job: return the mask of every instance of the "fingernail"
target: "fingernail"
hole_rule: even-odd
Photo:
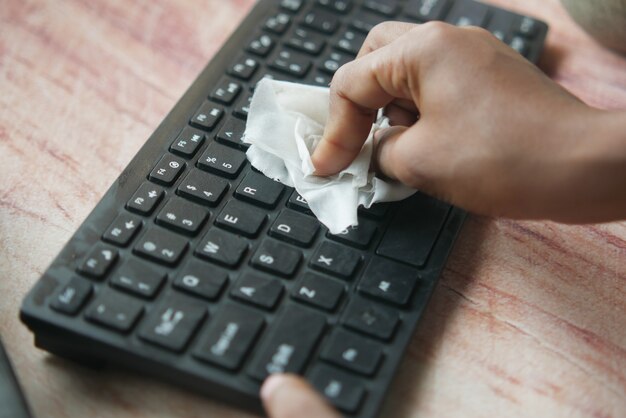
[[[263,401],[268,401],[280,386],[284,383],[284,379],[283,375],[279,374],[272,374],[265,380],[262,386],[260,391],[260,395]]]

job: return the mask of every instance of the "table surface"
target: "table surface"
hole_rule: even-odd
[[[95,0],[87,1],[3,0],[0,13],[0,331],[36,417],[245,417],[246,413],[164,383],[119,370],[93,371],[35,349],[31,333],[17,320],[20,301],[67,240],[253,4],[253,0],[139,0]],[[626,416],[626,222],[598,225],[567,226],[549,222],[525,222],[470,216],[413,340],[386,403],[382,416],[524,416],[621,417]],[[499,0],[491,2],[542,18],[551,26],[540,68],[589,104],[602,108],[626,108],[626,59],[601,48],[575,25],[556,0]]]

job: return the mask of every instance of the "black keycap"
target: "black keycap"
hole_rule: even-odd
[[[344,291],[344,286],[340,283],[334,280],[311,272],[306,272],[302,277],[298,285],[293,288],[292,297],[297,300],[328,311],[331,311],[335,309]]]
[[[516,33],[526,38],[531,39],[535,37],[539,30],[539,25],[538,21],[530,17],[526,16],[520,16],[516,21],[512,29]]]
[[[212,103],[208,101],[205,101],[196,112],[192,118],[191,117],[190,123],[197,128],[209,131],[213,129],[224,115],[224,109],[220,106]]]
[[[92,285],[87,280],[75,277],[71,279],[71,281],[62,288],[52,299],[50,306],[53,309],[59,312],[70,315],[76,314],[85,303],[91,294],[92,292]]]
[[[281,8],[290,12],[296,13],[300,10],[304,2],[304,0],[281,0]]]
[[[135,258],[131,258],[124,263],[115,273],[110,282],[112,286],[124,291],[147,298],[151,298],[155,296],[167,276],[163,270],[155,268],[154,266]]]
[[[312,74],[309,80],[309,84],[312,84],[324,87],[328,87],[330,84],[332,77],[325,73],[324,73],[317,71],[316,72]]]
[[[326,320],[324,315],[316,313],[306,308],[293,305],[288,305],[282,313],[277,322],[273,323],[256,351],[248,372],[250,376],[260,381],[264,380],[269,374],[278,373],[301,373],[309,359],[326,326]]]
[[[241,260],[248,247],[247,241],[237,236],[216,228],[211,228],[203,238],[200,244],[196,249],[195,254],[200,257],[230,267],[235,267]]]
[[[247,273],[234,283],[230,295],[234,298],[268,310],[275,307],[283,292],[283,286],[279,280],[271,278],[264,277],[257,274]]]
[[[207,310],[205,304],[197,300],[175,293],[171,293],[159,303],[159,307],[152,311],[141,328],[139,333],[139,337],[146,341],[176,352],[182,351],[202,320],[207,316]]]
[[[201,339],[194,352],[194,356],[199,359],[233,371],[239,369],[261,331],[264,325],[264,320],[258,313],[233,304],[229,304],[223,307],[212,321],[206,333]]]
[[[219,132],[216,137],[217,141],[243,150],[248,150],[249,144],[243,142],[243,136],[245,129],[245,122],[239,119],[229,118],[224,124]]]
[[[157,216],[156,222],[164,227],[185,233],[195,235],[200,229],[208,217],[208,211],[204,208],[179,197],[173,197],[166,203]]]
[[[142,225],[142,220],[137,216],[132,215],[128,213],[119,214],[103,235],[103,240],[107,241],[114,244],[122,246],[126,246],[132,239],[140,229]]]
[[[330,34],[335,32],[339,24],[339,19],[335,15],[319,10],[314,9],[306,14],[303,19],[302,24],[305,26],[323,33]]]
[[[246,51],[262,57],[267,56],[272,49],[276,43],[274,39],[270,35],[266,34],[259,34],[252,39],[247,46]]]
[[[175,265],[184,253],[187,247],[187,239],[173,233],[160,228],[153,227],[146,232],[139,241],[134,250],[137,254],[155,261],[168,265]]]
[[[357,226],[348,228],[340,233],[335,235],[327,233],[327,237],[336,241],[360,248],[367,248],[372,240],[377,230],[376,224],[374,222],[360,218]]]
[[[247,95],[241,97],[238,101],[234,109],[233,110],[233,114],[237,117],[241,119],[247,119],[250,108],[250,106],[252,99],[252,94],[248,93]]]
[[[189,173],[181,182],[177,190],[178,194],[199,203],[211,206],[217,206],[221,200],[229,186],[228,181],[214,175],[206,173],[196,169],[192,169]]]
[[[121,332],[126,332],[131,329],[143,311],[143,306],[141,302],[136,299],[113,290],[105,288],[91,304],[85,314],[86,318],[93,322]]]
[[[228,178],[236,178],[239,173],[245,164],[246,158],[245,153],[239,151],[214,142],[211,142],[198,161],[198,167],[204,170],[209,171]]]
[[[486,29],[492,33],[495,37],[504,42],[508,42],[510,37],[510,30],[513,24],[514,15],[510,13],[500,10],[495,10],[492,16]]]
[[[381,361],[383,346],[380,344],[350,332],[340,329],[336,329],[330,337],[324,342],[320,357],[324,360],[352,371],[368,376],[374,375]]]
[[[285,187],[280,183],[269,178],[258,172],[250,171],[240,183],[235,192],[235,196],[240,199],[262,207],[270,208],[274,208],[278,202],[282,194]]]
[[[290,22],[291,22],[291,18],[288,14],[284,13],[279,13],[268,18],[264,26],[266,30],[270,31],[279,35],[284,33],[289,26]]]
[[[477,26],[482,27],[486,22],[488,17],[489,9],[487,5],[473,1],[456,1],[446,18],[446,21],[457,26]]]
[[[357,11],[351,15],[350,23],[350,27],[351,27],[366,34],[375,26],[380,23],[386,20],[384,17],[379,15],[370,13],[365,11]]]
[[[230,69],[228,73],[233,76],[243,80],[249,80],[259,67],[259,62],[251,57],[241,56],[236,62]]]
[[[389,210],[389,204],[385,203],[377,203],[368,208],[362,207],[364,206],[359,206],[358,210],[359,214],[362,214],[368,217],[375,219],[381,219],[385,217]]]
[[[288,81],[294,81],[297,79],[283,72],[279,72],[271,69],[267,69],[267,70],[263,72],[259,72],[249,83],[251,91],[254,91],[258,83],[263,79],[277,80]]]
[[[346,52],[353,55],[357,55],[362,45],[365,40],[365,36],[357,31],[348,29],[344,31],[335,45],[335,48],[341,51]]]
[[[309,58],[291,51],[283,49],[268,63],[270,67],[278,71],[284,72],[298,78],[303,78],[311,67],[311,62]]]
[[[425,264],[438,235],[445,221],[451,206],[421,193],[418,193],[402,202],[400,207],[395,216],[390,223],[376,251],[380,255],[419,267]]]
[[[162,188],[149,182],[144,182],[133,195],[126,205],[127,208],[132,211],[142,215],[148,215],[152,212],[163,196],[164,192]]]
[[[223,77],[218,84],[215,90],[211,93],[210,98],[215,101],[226,105],[230,105],[238,96],[242,89],[241,85],[231,79],[227,77]]]
[[[441,20],[448,9],[450,0],[411,0],[405,5],[404,12],[406,15],[419,21],[424,22],[434,20]]]
[[[365,0],[363,6],[364,8],[387,17],[392,17],[397,14],[399,9],[399,5],[397,0]]]
[[[290,208],[306,214],[312,214],[309,206],[307,202],[297,191],[293,190],[293,191],[286,205]]]
[[[170,150],[175,153],[184,157],[189,158],[193,156],[202,144],[205,138],[204,134],[202,131],[189,127],[185,127],[175,140],[170,147]]]
[[[350,278],[354,273],[361,259],[360,253],[342,245],[326,241],[321,244],[311,260],[311,264],[314,268],[345,279]]]
[[[352,0],[317,0],[316,3],[321,6],[334,12],[344,14],[350,10],[352,6]]]
[[[324,37],[309,30],[302,28],[296,28],[287,42],[288,46],[297,50],[308,53],[312,55],[318,55],[324,47],[326,43]]]
[[[273,224],[269,233],[273,236],[281,240],[304,247],[308,247],[313,241],[319,229],[319,224],[316,219],[285,208],[279,215]]]
[[[190,260],[183,268],[177,276],[173,284],[176,288],[193,295],[206,299],[213,300],[217,299],[226,284],[228,280],[228,273],[223,269],[213,266],[209,266],[205,263],[198,260]]]
[[[265,239],[257,250],[251,260],[251,264],[256,268],[286,277],[291,277],[295,272],[302,257],[301,252],[289,246],[270,239]]]
[[[529,49],[529,45],[528,41],[524,38],[520,36],[515,36],[509,41],[509,46],[517,52],[522,55],[525,56],[527,55]]]
[[[344,53],[339,52],[335,51],[332,51],[322,58],[321,63],[319,68],[323,71],[332,75],[342,66],[348,62],[352,60],[353,57]]]
[[[79,272],[87,276],[94,278],[101,278],[108,272],[115,262],[117,260],[118,254],[117,250],[110,246],[98,243],[92,249],[84,259],[78,268]]]
[[[266,213],[258,208],[245,203],[232,200],[228,202],[215,221],[216,225],[221,227],[249,237],[255,237],[260,231],[267,217]]]
[[[307,378],[316,389],[321,393],[337,408],[347,413],[355,413],[359,408],[365,395],[365,390],[362,384],[362,379],[356,377],[323,364],[318,364],[307,374]]]
[[[405,306],[410,300],[412,296],[419,279],[418,270],[412,267],[379,257],[373,257],[362,275],[358,288],[361,293],[401,306]]]
[[[152,181],[169,186],[173,184],[185,167],[185,161],[182,159],[171,154],[166,153],[159,161],[153,169],[149,177]]]
[[[383,340],[388,340],[392,337],[399,322],[399,316],[397,311],[391,308],[385,307],[359,297],[352,297],[343,315],[342,321],[345,326],[352,329]]]

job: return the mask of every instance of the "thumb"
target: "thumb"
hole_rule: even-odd
[[[291,375],[273,374],[266,379],[261,389],[260,395],[269,418],[339,418],[340,416],[308,383],[301,378]]]

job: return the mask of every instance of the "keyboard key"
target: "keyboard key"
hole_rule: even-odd
[[[195,254],[200,257],[229,267],[234,267],[239,264],[244,254],[248,250],[248,245],[247,241],[237,236],[216,228],[211,228],[203,238],[200,244],[197,248]]]
[[[364,206],[359,206],[358,210],[359,214],[362,214],[370,218],[377,219],[381,219],[385,217],[389,210],[389,203],[377,203],[368,208],[362,207]]]
[[[234,298],[256,306],[261,308],[270,310],[275,307],[283,292],[283,286],[279,280],[260,276],[256,274],[246,273],[234,284],[230,294]]]
[[[111,281],[112,286],[124,291],[146,298],[153,298],[156,294],[163,283],[167,276],[164,271],[137,259],[131,258],[124,263],[116,272]]]
[[[522,16],[517,19],[516,23],[513,27],[512,30],[516,33],[526,38],[530,39],[535,37],[539,30],[539,22],[531,17],[526,16]]]
[[[325,8],[337,13],[345,14],[351,9],[352,5],[352,0],[317,0],[317,4]]]
[[[380,23],[386,20],[383,16],[378,15],[363,11],[358,11],[351,16],[350,25],[353,28],[366,34],[375,26]]]
[[[152,212],[163,196],[164,192],[162,188],[149,182],[144,182],[133,195],[126,205],[127,208],[132,211],[142,215],[148,215]]]
[[[373,375],[376,371],[381,361],[382,357],[383,346],[380,344],[347,331],[337,328],[324,344],[320,356],[324,360],[354,372],[369,376]]]
[[[69,315],[75,315],[85,303],[91,294],[92,292],[92,286],[90,282],[84,279],[74,277],[54,296],[50,304],[51,308],[57,311]]]
[[[279,35],[284,33],[289,26],[290,22],[291,22],[291,18],[288,14],[284,13],[279,13],[275,15],[268,18],[265,24],[265,29],[269,31]]]
[[[311,67],[311,62],[309,58],[287,50],[281,50],[269,63],[269,67],[279,71],[284,72],[298,78],[303,78]]]
[[[163,156],[152,170],[149,177],[150,180],[167,186],[172,185],[185,168],[185,160],[168,153]]]
[[[264,320],[258,313],[230,303],[222,308],[212,322],[205,335],[201,339],[194,352],[195,357],[232,371],[239,369],[261,331],[264,326]]]
[[[406,4],[403,12],[408,16],[422,22],[425,22],[433,20],[441,20],[449,7],[450,0],[412,0]]]
[[[270,239],[265,239],[260,246],[251,260],[251,264],[256,268],[285,277],[291,277],[295,272],[302,257],[301,252],[285,244],[280,243]]]
[[[401,306],[405,306],[410,300],[413,294],[415,288],[419,280],[418,270],[414,268],[389,260],[379,257],[373,257],[363,273],[358,287],[358,291],[381,300],[386,301]]]
[[[307,374],[307,378],[315,388],[327,398],[334,406],[343,411],[349,413],[355,413],[359,408],[365,395],[365,390],[362,384],[362,379],[356,377],[323,364],[318,364]]]
[[[241,85],[231,79],[227,77],[223,77],[218,84],[215,90],[211,93],[210,98],[215,101],[226,105],[230,105],[238,96],[242,89]]]
[[[187,249],[187,239],[173,233],[160,228],[153,227],[146,232],[135,247],[134,250],[137,254],[155,261],[168,265],[175,265]]]
[[[312,84],[324,87],[328,87],[330,84],[332,77],[327,74],[317,71],[311,76],[311,77],[308,84]]]
[[[205,299],[212,300],[216,300],[224,288],[228,280],[228,272],[222,269],[214,266],[209,267],[206,263],[197,260],[191,260],[181,270],[173,284],[174,287],[185,292]]]
[[[103,235],[103,240],[121,246],[126,246],[138,232],[142,225],[142,220],[138,217],[127,213],[119,214]]]
[[[245,129],[245,122],[239,119],[229,118],[224,124],[219,132],[216,137],[217,141],[226,145],[229,145],[242,150],[248,150],[249,144],[243,142],[243,136]]]
[[[334,33],[339,25],[339,21],[336,16],[326,12],[319,10],[314,9],[306,14],[303,19],[302,24],[307,27],[326,34],[330,34]]]
[[[236,233],[239,233],[248,237],[255,237],[260,231],[267,217],[266,213],[253,206],[233,200],[228,202],[219,215],[215,223],[222,228],[230,230]]]
[[[399,7],[397,0],[365,0],[363,6],[364,8],[387,17],[393,17],[398,13]]]
[[[510,35],[510,30],[513,24],[514,15],[500,10],[496,10],[493,14],[486,29],[492,33],[495,37],[504,42],[508,42]]]
[[[143,304],[139,301],[131,297],[110,289],[105,288],[102,291],[90,306],[85,315],[88,320],[111,329],[122,332],[130,331],[143,311]]]
[[[228,72],[231,75],[240,79],[245,80],[249,80],[259,67],[260,66],[259,62],[255,59],[245,56],[241,56]]]
[[[339,282],[311,272],[307,272],[302,277],[298,285],[293,290],[292,297],[297,300],[328,311],[333,311],[341,298],[344,291],[344,286]]]
[[[477,26],[482,27],[486,22],[488,17],[489,9],[487,5],[473,1],[456,1],[446,18],[446,21],[457,26]]]
[[[334,235],[329,232],[327,233],[327,237],[333,240],[363,249],[368,247],[377,230],[376,224],[374,222],[364,219],[359,219],[358,225],[354,227],[350,227],[338,234]]]
[[[450,209],[449,205],[421,193],[418,193],[402,202],[395,216],[390,223],[377,249],[376,253],[394,260],[407,263],[420,268],[425,264],[433,246],[446,219]]]
[[[246,160],[245,153],[239,151],[214,142],[211,142],[197,162],[199,168],[209,171],[228,178],[236,178],[245,164]]]
[[[177,193],[184,197],[202,204],[213,206],[217,206],[221,200],[229,186],[228,181],[214,175],[206,173],[196,169],[192,169],[189,173],[181,182],[177,189]]]
[[[349,62],[352,61],[353,57],[344,53],[336,52],[337,51],[332,51],[322,58],[320,66],[320,70],[333,75],[340,67]]]
[[[304,0],[281,0],[281,8],[290,12],[294,13],[298,12],[301,8],[304,2]]]
[[[312,214],[309,206],[306,200],[294,189],[286,205],[290,208],[306,214]]]
[[[258,172],[250,171],[241,182],[235,191],[235,196],[244,201],[263,207],[270,208],[274,208],[278,202],[284,190],[285,186],[280,183],[269,178]]]
[[[209,131],[213,129],[224,115],[224,109],[220,106],[212,103],[208,101],[205,101],[196,112],[190,121],[191,125],[201,129]]]
[[[160,302],[159,307],[150,314],[147,318],[139,333],[139,337],[146,341],[176,352],[182,351],[202,320],[207,316],[207,310],[204,303],[177,293],[172,293]]]
[[[360,253],[342,245],[324,241],[320,246],[311,260],[311,265],[316,269],[346,279],[350,278],[354,273],[361,259]]]
[[[240,98],[235,107],[232,113],[237,117],[241,119],[247,119],[250,108],[250,106],[252,99],[252,93],[248,93],[248,94]]]
[[[356,297],[352,297],[349,302],[348,307],[345,309],[342,321],[346,327],[383,340],[390,340],[394,333],[399,321],[399,316],[396,310],[376,304],[371,301]]]
[[[98,243],[91,250],[78,268],[79,272],[87,276],[94,278],[101,278],[108,272],[115,262],[117,260],[118,254],[117,250],[111,246]]]
[[[204,141],[205,137],[203,132],[189,127],[185,127],[170,147],[170,151],[187,158],[189,158],[193,156]]]
[[[259,34],[253,38],[247,46],[246,51],[259,56],[264,57],[268,55],[271,50],[272,50],[276,43],[272,37],[267,34]]]
[[[361,46],[365,40],[365,36],[353,30],[348,29],[343,32],[334,47],[339,50],[356,56],[360,50]]]
[[[304,247],[308,247],[313,241],[319,229],[319,224],[316,219],[285,208],[279,215],[270,229],[269,234],[281,240]]]
[[[301,373],[309,359],[326,326],[326,319],[324,315],[316,313],[306,308],[293,305],[289,305],[283,311],[277,322],[273,323],[256,351],[248,372],[250,376],[259,381],[264,380],[269,374],[278,373]]]
[[[286,44],[290,47],[297,50],[308,53],[315,56],[319,54],[323,49],[326,43],[323,36],[302,28],[297,28],[289,39],[288,39]]]
[[[529,49],[529,45],[526,39],[520,36],[515,36],[509,41],[509,46],[517,52],[522,55],[525,56],[527,55]]]
[[[192,235],[195,235],[200,229],[208,217],[208,212],[205,208],[178,197],[172,197],[161,210],[156,218],[156,222],[164,227]]]

